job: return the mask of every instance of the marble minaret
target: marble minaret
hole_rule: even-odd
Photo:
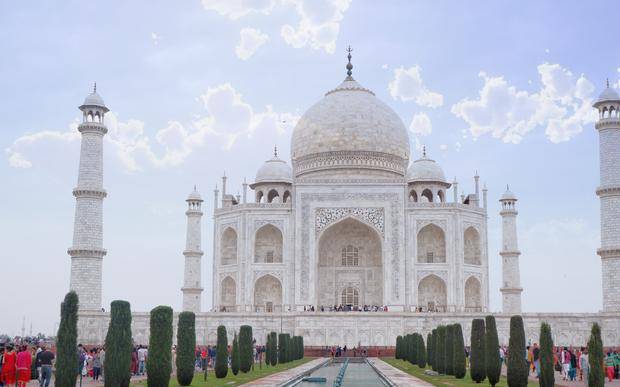
[[[600,199],[601,239],[601,247],[597,250],[602,262],[603,310],[607,312],[620,312],[620,114],[620,98],[616,91],[608,86],[593,105],[599,111],[599,118],[595,125],[599,133],[600,171],[600,186],[595,190]]]
[[[106,196],[106,192],[103,188],[103,138],[107,131],[104,121],[104,116],[109,110],[105,105],[103,99],[97,94],[95,85],[93,91],[79,108],[83,114],[83,121],[78,127],[78,131],[82,134],[78,178],[77,186],[73,191],[76,201],[74,225],[73,244],[68,250],[71,260],[70,288],[79,295],[79,310],[100,310],[102,303],[102,261],[107,252],[103,247],[103,200]]]
[[[521,294],[523,289],[520,284],[519,258],[520,254],[518,246],[516,219],[518,213],[515,206],[517,198],[508,188],[502,196],[500,200],[502,207],[500,214],[502,217],[502,250],[500,254],[502,257],[502,286],[500,290],[502,294],[502,312],[508,314],[521,314]]]
[[[183,254],[185,258],[184,283],[182,288],[183,298],[183,310],[198,313],[201,311],[201,297],[203,289],[201,285],[201,260],[203,253],[201,246],[201,219],[203,214],[201,207],[203,201],[200,195],[194,186],[194,190],[189,196],[186,201],[188,203],[187,218],[187,227],[186,248]]]

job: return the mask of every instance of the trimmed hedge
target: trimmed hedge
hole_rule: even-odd
[[[470,375],[473,382],[478,383],[483,381],[486,377],[485,354],[485,321],[482,319],[473,319],[472,324],[470,345]],[[526,352],[522,352],[523,355]]]
[[[432,370],[438,372],[438,341],[439,343],[438,337],[438,333],[437,328],[432,330],[432,363],[431,361]]]
[[[396,339],[395,355],[395,359],[400,359],[402,358],[401,354],[402,348],[402,336],[398,335]]]
[[[195,364],[195,355],[194,351],[196,347],[195,316],[194,312],[184,311],[179,314],[178,319],[176,360],[177,380],[180,386],[189,386],[191,383],[194,376]]]
[[[497,332],[496,323],[494,316],[490,315],[485,317],[485,365],[486,375],[490,384],[494,387],[499,382],[501,373],[501,368],[502,366],[499,354],[499,341]]]
[[[427,335],[426,346],[426,360],[427,364],[432,365],[432,355],[433,357],[432,350],[432,333],[429,332]]]
[[[240,327],[238,343],[239,349],[239,368],[241,372],[246,373],[250,371],[253,363],[253,338],[252,327],[248,325],[243,325]]]
[[[133,345],[132,341],[131,324],[132,317],[129,302],[120,300],[116,300],[111,303],[109,328],[105,339],[106,357],[104,364],[104,370],[105,378],[104,383],[106,387],[129,386],[131,374],[130,370],[132,349]]]
[[[61,305],[61,319],[57,335],[56,354],[57,358],[55,366],[56,367],[55,386],[60,387],[74,387],[78,374],[78,366],[79,360],[77,346],[77,324],[78,318],[77,314],[79,302],[77,293],[71,290],[65,297]]]
[[[417,351],[418,363],[417,363],[420,368],[426,368],[426,350],[423,336],[422,335],[418,335],[418,344]]]
[[[457,323],[458,324],[454,324],[453,333],[453,366],[454,376],[458,379],[463,379],[466,374],[466,359],[465,352],[464,339],[461,325]]]
[[[526,352],[526,347],[523,321],[521,316],[512,316],[510,320],[510,332],[507,367],[507,382],[509,387],[526,387],[528,382],[529,367],[525,356]]]
[[[278,363],[284,363],[288,362],[287,355],[287,346],[288,344],[286,338],[286,334],[282,333],[281,333],[279,334],[278,335]]]
[[[273,367],[274,366],[278,364],[278,354],[279,356],[278,348],[278,344],[277,339],[278,337],[276,332],[272,332],[270,333],[271,339],[270,363]]]
[[[215,368],[215,372],[216,378],[226,378],[228,371],[228,340],[227,336],[226,327],[222,325],[219,325],[217,331],[217,342],[216,351]]]
[[[150,317],[150,334],[148,360],[146,365],[147,371],[147,383],[149,387],[168,387],[170,382],[170,378],[172,371],[172,361],[171,356],[173,332],[173,311],[171,307],[167,306],[158,306],[151,310]]]
[[[591,330],[590,338],[588,342],[588,350],[590,370],[588,376],[588,387],[604,387],[605,381],[605,377],[603,365],[604,358],[603,345],[601,337],[601,330],[598,323],[594,323]]]
[[[446,360],[445,365],[445,373],[448,375],[454,375],[454,326],[455,325],[451,324],[446,327],[446,333],[445,352],[445,356]]]
[[[236,332],[234,335],[232,348],[231,367],[230,367],[233,374],[233,375],[237,375],[239,373],[240,365],[240,355],[239,342]]]
[[[437,328],[438,337],[436,349],[437,355],[437,371],[441,374],[446,374],[446,340],[447,330],[445,326],[441,325]]]
[[[540,387],[553,387],[555,383],[554,369],[553,342],[550,325],[545,322],[541,323],[540,336],[540,349],[539,358],[540,372],[539,383]]]

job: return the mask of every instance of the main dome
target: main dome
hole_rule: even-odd
[[[372,169],[393,172],[404,176],[409,157],[409,138],[404,124],[395,112],[376,97],[373,92],[363,87],[349,76],[338,87],[326,93],[324,98],[317,102],[301,117],[292,134],[291,155],[296,176],[313,171],[333,169]]]

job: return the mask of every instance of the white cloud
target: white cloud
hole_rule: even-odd
[[[281,29],[281,35],[285,42],[295,48],[300,48],[308,45],[316,50],[322,49],[328,53],[334,53],[340,25],[346,11],[350,4],[351,0],[283,0],[283,4],[287,4],[294,5],[296,12],[300,19],[296,26],[288,24],[283,25]]]
[[[158,45],[160,40],[161,40],[161,36],[160,36],[156,33],[155,32],[151,32],[151,38],[153,42],[154,45]]]
[[[439,148],[441,149],[439,150],[446,151],[448,150],[448,145],[446,144],[441,144]]]
[[[395,99],[399,99],[402,101],[414,101],[419,105],[435,108],[443,105],[443,96],[436,92],[430,91],[425,85],[421,76],[421,68],[417,65],[406,69],[402,66],[394,70],[394,78],[388,85],[391,96]]]
[[[108,133],[104,138],[111,148],[111,152],[122,165],[126,172],[136,172],[142,170],[145,164],[157,167],[173,167],[181,164],[196,150],[206,145],[205,138],[209,136],[215,140],[221,139],[223,149],[231,149],[239,138],[244,137],[251,139],[256,132],[273,133],[281,135],[290,131],[299,118],[296,114],[275,112],[271,106],[266,106],[264,110],[256,112],[252,106],[242,100],[242,95],[227,83],[209,89],[200,98],[207,111],[207,115],[195,119],[186,125],[174,120],[168,122],[165,127],[155,132],[154,142],[145,130],[145,122],[133,118],[123,122],[111,111],[105,117]],[[34,165],[27,155],[33,144],[40,144],[78,141],[81,135],[77,131],[78,121],[73,121],[67,131],[44,131],[19,137],[5,151],[10,165],[15,168],[29,168]]]
[[[457,141],[455,144],[455,150],[458,152],[460,152],[462,145],[461,143]]]
[[[383,69],[389,69],[389,65],[388,64],[384,64],[380,67]]]
[[[235,20],[252,13],[259,13],[267,15],[271,13],[275,5],[275,0],[202,0],[202,4],[205,10],[215,11],[221,15],[227,17],[232,20]]]
[[[412,133],[423,136],[427,136],[431,134],[432,130],[432,126],[431,121],[427,114],[421,112],[414,115],[410,124],[409,129]]]
[[[261,32],[260,30],[252,28],[245,28],[240,31],[240,40],[235,49],[235,52],[238,58],[245,60],[249,59],[260,47],[266,43],[268,39],[268,35]]]
[[[473,138],[486,134],[510,143],[519,143],[525,135],[538,127],[543,127],[549,140],[555,143],[569,140],[583,130],[583,126],[594,121],[597,115],[591,108],[594,86],[583,75],[576,77],[567,69],[557,64],[544,63],[537,67],[540,78],[540,89],[533,94],[509,84],[502,76],[492,77],[483,72],[478,75],[485,81],[477,99],[465,98],[452,106],[451,112],[466,121]]]

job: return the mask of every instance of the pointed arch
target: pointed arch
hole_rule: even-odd
[[[226,276],[221,282],[220,291],[220,311],[234,311],[236,307],[236,283],[234,279],[230,276]]]
[[[421,195],[421,196],[420,200],[423,202],[433,202],[433,194],[431,190],[427,188],[428,189],[424,189]]]
[[[476,277],[472,276],[466,280],[464,289],[465,295],[465,310],[469,312],[477,312],[482,311],[481,286],[480,281]]]
[[[417,255],[419,263],[446,263],[446,240],[444,231],[438,226],[432,223],[425,226],[418,232],[417,239]]]
[[[262,190],[260,190],[256,192],[256,203],[262,203],[264,195]]]
[[[278,191],[276,189],[272,189],[268,192],[267,201],[268,203],[272,203],[278,200],[278,203],[280,198]]]
[[[283,195],[283,203],[289,203],[291,199],[291,194],[289,190],[286,190]]]
[[[412,189],[409,194],[409,200],[413,202],[418,202],[418,196],[416,191]]]
[[[283,236],[280,229],[271,224],[266,224],[258,229],[255,234],[254,250],[255,262],[260,263],[279,263],[283,262]]]
[[[430,311],[437,311],[442,312],[446,311],[447,299],[447,288],[445,282],[439,277],[433,274],[430,274],[421,280],[418,285],[418,306],[423,308],[423,310]]]
[[[481,265],[481,247],[480,236],[477,230],[472,226],[470,226],[465,230],[464,235],[464,263],[472,265]]]
[[[220,251],[221,264],[224,265],[237,264],[237,234],[235,230],[231,227],[227,227],[224,231],[221,236]]]
[[[438,198],[438,200],[440,203],[444,203],[445,201],[445,195],[443,191],[444,190],[439,190],[437,194]]]
[[[279,279],[269,273],[256,280],[254,287],[254,303],[256,311],[268,312],[281,311],[283,302],[282,285]]]

